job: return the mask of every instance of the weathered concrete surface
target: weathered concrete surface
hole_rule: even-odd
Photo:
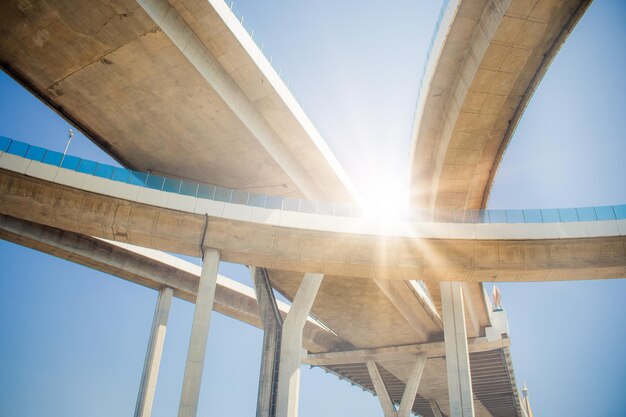
[[[151,250],[103,240],[0,215],[0,238],[24,246],[83,265],[146,287],[158,290],[164,287],[172,287],[176,297],[195,304],[200,271],[200,267],[169,255]],[[238,282],[220,275],[217,282],[214,307],[215,311],[258,328],[262,328],[254,290]],[[311,320],[306,323],[303,334],[304,346],[311,352],[325,352],[351,346]],[[278,301],[278,308],[284,317],[289,310],[289,306]]]
[[[359,235],[269,226],[253,222],[238,221],[208,216],[205,245],[219,249],[223,260],[273,269],[305,273],[312,270],[330,276],[405,280],[410,279],[460,281],[546,281],[619,278],[626,276],[626,236],[582,238],[501,240],[473,239],[429,239]],[[205,227],[205,217],[175,210],[165,209],[96,194],[32,178],[0,169],[0,210],[2,214],[82,234],[130,243],[135,245],[194,256],[200,256],[200,245]]]
[[[444,26],[440,30],[442,48],[432,53],[431,58],[436,66],[430,78],[425,80],[422,94],[424,99],[417,111],[411,147],[411,183],[412,201],[415,207],[475,208],[485,207],[498,165],[528,102],[560,47],[591,2],[590,0],[463,0],[449,3],[454,15],[449,33]]]
[[[278,76],[223,1],[175,1],[173,9],[179,16],[175,23],[193,33],[203,51],[216,65],[215,70],[222,74],[220,83],[211,85],[189,59],[134,0],[57,2],[53,1],[27,2],[10,0],[0,3],[0,64],[53,108],[71,121],[110,154],[132,168],[262,193],[301,196],[307,193],[296,184],[308,184],[309,197],[334,201],[352,200],[354,192],[347,177],[317,131]],[[247,109],[245,115],[255,117],[256,124],[246,123],[242,105]],[[225,97],[223,86],[228,86],[232,94]],[[259,125],[264,125],[264,136],[260,135]],[[270,136],[272,145],[262,138]],[[152,2],[167,5],[166,1]]]

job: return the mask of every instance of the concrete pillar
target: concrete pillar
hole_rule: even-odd
[[[204,255],[202,269],[198,289],[189,345],[179,408],[178,417],[196,417],[201,383],[205,354],[216,287],[219,262],[219,251],[207,248]]]
[[[457,282],[440,282],[441,292],[445,345],[447,373],[451,417],[474,417],[474,408],[466,328],[462,284]]]
[[[384,417],[396,417],[396,410],[394,405],[389,395],[377,365],[373,360],[370,359],[366,361],[366,365],[376,393],[384,413]]]
[[[138,394],[134,416],[137,417],[149,417],[151,413],[163,348],[166,332],[168,318],[173,294],[172,288],[164,287],[159,292],[146,354],[143,371]]]
[[[377,365],[372,359],[366,360],[366,365],[376,393],[385,417],[409,417],[413,407],[427,358],[425,354],[422,353],[418,355],[409,375],[401,401],[400,405],[397,411],[387,390]]]
[[[302,332],[308,316],[323,278],[323,274],[306,273],[302,281],[285,320],[283,326],[281,343],[276,415],[280,417],[297,417],[299,396],[300,368],[302,353]]]
[[[261,320],[263,324],[264,333],[257,405],[257,417],[275,417],[276,413],[276,398],[278,386],[278,377],[281,335],[283,323],[269,279],[267,272],[264,268],[259,268],[251,267],[251,274],[253,279]]]
[[[425,365],[427,358],[425,354],[421,352],[417,357],[409,376],[401,402],[397,412],[397,417],[409,417],[413,407]]]

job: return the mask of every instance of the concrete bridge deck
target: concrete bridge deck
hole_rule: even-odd
[[[268,60],[223,0],[162,2],[123,0],[112,3],[83,0],[71,2],[44,1],[34,4],[5,0],[0,6],[0,66],[78,128],[126,167],[274,195],[288,195],[337,201],[353,201],[356,193],[349,179],[320,135]]]
[[[338,350],[358,357],[345,359],[317,357],[309,360],[367,389],[373,389],[371,376],[364,372],[363,357],[375,358],[395,402],[409,380],[407,372],[417,352],[425,349],[431,352],[423,373],[427,383],[417,394],[413,409],[427,416],[431,404],[424,400],[435,398],[442,412],[447,413],[447,389],[442,379],[445,362],[437,352],[444,336],[440,312],[412,280],[469,280],[465,285],[466,334],[479,345],[470,348],[473,367],[481,367],[481,358],[489,352],[486,371],[475,374],[476,415],[492,415],[499,406],[521,416],[507,345],[485,338],[494,327],[490,305],[479,281],[507,280],[511,277],[510,261],[514,264],[515,278],[524,280],[622,277],[626,266],[625,245],[626,221],[621,218],[621,207],[612,208],[615,219],[588,221],[547,223],[406,223],[389,227],[387,236],[368,219],[287,211],[188,196],[149,187],[147,177],[143,185],[134,185],[95,175],[97,167],[69,158],[58,166],[75,164],[75,169],[61,168],[45,158],[46,150],[12,142],[0,156],[0,211],[3,216],[2,237],[107,271],[153,288],[165,285],[174,289],[177,295],[192,301],[199,272],[188,266],[174,265],[146,249],[136,250],[100,238],[198,256],[202,245],[219,248],[224,260],[268,268],[272,285],[294,300],[303,272],[330,267],[311,311],[324,325],[309,321],[304,332],[307,349],[322,353]],[[223,281],[217,292],[216,310],[258,326],[250,290],[228,288]],[[397,253],[422,260],[419,268],[404,269],[404,276],[395,272],[405,267]],[[171,277],[155,279],[149,267],[156,262]],[[60,244],[64,241],[86,242],[88,249],[78,250]],[[383,349],[400,346],[410,349],[391,356]],[[496,387],[504,398],[495,400],[489,394]],[[526,257],[526,253],[547,255],[542,259]],[[498,256],[489,256],[494,247]],[[490,221],[498,216],[486,214]],[[121,263],[118,255],[129,259]],[[49,241],[42,244],[42,234]],[[276,256],[269,264],[268,256]],[[449,268],[442,274],[442,265]]]
[[[425,71],[415,118],[410,156],[412,201],[415,207],[480,208],[486,207],[493,181],[500,161],[526,107],[543,76],[564,42],[591,2],[586,0],[450,0],[442,15]]]
[[[291,212],[230,203],[166,192],[103,178],[3,153],[0,157],[3,214],[79,233],[199,257],[201,243],[221,251],[224,260],[271,269],[296,272],[317,271],[330,276],[432,281],[449,280],[477,282],[488,281],[525,281],[575,279],[619,278],[625,275],[626,258],[624,248],[625,219],[531,224],[401,223],[382,228],[368,219]]]

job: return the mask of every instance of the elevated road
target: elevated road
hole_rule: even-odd
[[[479,209],[486,206],[498,166],[528,103],[553,59],[591,2],[586,0],[451,0],[443,13],[424,75],[414,124],[410,157],[411,197],[414,207]]]
[[[264,55],[222,0],[200,1],[187,0],[174,2],[121,0],[113,3],[84,0],[67,3],[47,0],[33,4],[10,0],[0,4],[0,63],[2,68],[76,126],[126,167],[233,188],[273,195],[288,195],[335,201],[353,201],[356,194],[349,180],[324,141]]]
[[[332,277],[438,281],[528,281],[619,278],[626,275],[624,219],[601,221],[525,224],[401,223],[382,230],[367,219],[275,210],[188,196],[115,181],[3,153],[0,157],[0,181],[2,214],[83,234],[186,255],[199,256],[201,244],[221,250],[223,260],[277,270],[299,272],[315,271]]]

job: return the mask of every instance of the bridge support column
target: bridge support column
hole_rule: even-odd
[[[421,353],[417,357],[409,375],[401,401],[399,408],[396,410],[382,378],[378,367],[374,360],[370,359],[365,362],[376,393],[384,413],[384,417],[409,417],[411,413],[426,362],[427,358],[425,354]]]
[[[168,318],[173,294],[172,288],[164,287],[159,292],[146,354],[143,371],[138,394],[134,416],[137,417],[149,417],[151,413],[163,348],[166,332]]]
[[[445,345],[447,373],[451,417],[474,417],[474,407],[466,328],[464,311],[463,290],[462,282],[440,282],[441,292]]]
[[[198,289],[186,364],[178,416],[183,417],[196,417],[205,356],[207,342],[216,287],[219,262],[219,251],[207,248],[204,253],[202,269]]]
[[[263,348],[259,381],[259,385],[256,417],[275,417],[276,413],[276,400],[278,385],[278,377],[280,350],[282,327],[283,323],[269,279],[267,272],[264,268],[260,268],[250,267],[264,331]]]
[[[282,339],[280,345],[280,357],[276,413],[276,417],[297,417],[298,413],[300,373],[300,367],[302,355],[302,335],[303,329],[323,278],[323,274],[307,273],[306,272],[291,306],[282,328]]]

